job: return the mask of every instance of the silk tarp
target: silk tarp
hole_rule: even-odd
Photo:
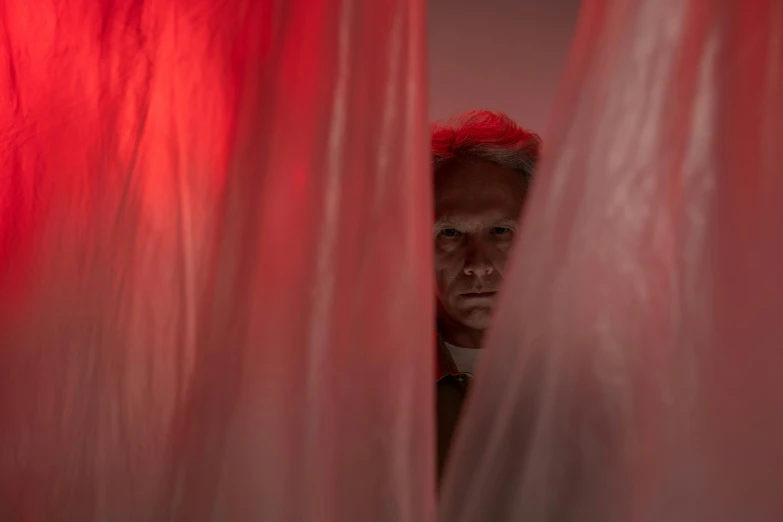
[[[423,7],[419,1],[275,0],[252,1],[8,0],[0,2],[0,481],[0,521],[184,521],[422,521],[433,516],[431,357],[430,191],[423,86]]]
[[[771,522],[783,520],[783,415],[780,374],[783,364],[783,233],[783,3],[775,1],[705,0],[591,0],[585,1],[544,158],[523,225],[484,358],[447,474],[440,517],[444,522],[491,521],[656,522]]]

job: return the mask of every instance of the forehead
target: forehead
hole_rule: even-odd
[[[454,216],[480,214],[491,214],[514,219],[518,218],[526,195],[527,183],[519,173],[508,167],[485,161],[472,161],[468,162],[454,162],[439,169],[435,176],[435,212],[438,219]]]

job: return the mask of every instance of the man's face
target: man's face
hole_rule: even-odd
[[[501,285],[506,261],[526,194],[527,184],[520,174],[509,168],[485,161],[455,162],[440,168],[435,177],[435,222],[433,231],[435,246],[435,272],[438,295],[442,309],[454,322],[478,330],[487,329],[491,310]]]

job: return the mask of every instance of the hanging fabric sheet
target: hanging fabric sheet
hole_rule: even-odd
[[[586,0],[541,168],[524,221],[483,363],[477,371],[475,392],[462,423],[442,494],[442,522],[508,521],[545,522],[773,522],[783,520],[783,395],[780,377],[783,359],[783,147],[783,3],[775,1],[707,0]]]
[[[2,0],[0,14],[0,521],[274,521],[417,522],[433,517],[432,408],[430,201],[423,81],[423,4],[415,0],[233,0],[217,2],[180,0]]]

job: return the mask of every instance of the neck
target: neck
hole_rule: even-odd
[[[484,331],[471,328],[464,325],[458,324],[449,318],[438,318],[438,331],[443,341],[457,347],[476,349],[480,349]]]

